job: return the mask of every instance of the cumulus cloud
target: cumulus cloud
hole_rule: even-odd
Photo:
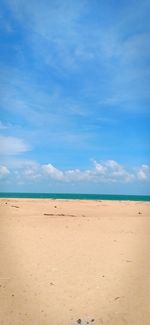
[[[102,165],[103,164],[98,163],[95,161],[94,160],[94,164],[96,172],[101,175],[104,175],[106,171],[106,166]]]
[[[113,182],[117,181],[124,182],[128,182],[132,181],[135,177],[133,173],[129,172],[122,166],[115,161],[113,160],[108,160],[103,162],[99,163],[96,161],[93,162],[93,165],[91,169],[84,170],[76,169],[63,171],[59,169],[58,169],[51,164],[43,165],[42,168],[45,174],[52,178],[60,181],[75,182],[89,181],[100,182]]]
[[[41,174],[37,172],[39,171],[32,169],[30,169],[29,168],[25,170],[24,173],[25,178],[27,178],[31,180],[35,180],[41,177]]]
[[[0,136],[0,154],[3,155],[15,155],[20,153],[25,152],[29,150],[29,146],[21,139],[16,137],[6,136]]]
[[[94,162],[95,169],[97,174],[101,180],[110,181],[118,181],[129,182],[133,180],[134,179],[134,175],[132,172],[128,172],[124,167],[117,162],[113,160],[109,160],[99,163],[95,161]]]
[[[90,169],[84,169],[82,170],[77,168],[75,169],[62,170],[58,168],[50,163],[46,164],[40,164],[33,160],[15,159],[11,159],[10,164],[8,161],[7,166],[13,170],[18,172],[18,174],[22,179],[31,180],[36,180],[41,178],[46,179],[44,178],[51,179],[62,182],[94,182],[99,183],[108,182],[119,182],[126,183],[131,182],[135,179],[145,180],[148,176],[148,166],[144,165],[138,169],[138,171],[133,170],[128,171],[125,167],[121,165],[117,162],[113,160],[109,160],[98,162],[94,160]]]
[[[18,160],[17,162],[13,163],[12,167],[9,166],[9,169],[3,165],[0,168],[0,172],[1,178],[9,175],[11,169],[17,180],[26,182],[27,181],[37,181],[41,180],[50,182],[51,180],[55,180],[56,182],[85,183],[113,183],[129,183],[138,181],[146,181],[150,180],[150,170],[149,166],[144,164],[137,169],[133,169],[128,170],[123,166],[116,161],[112,160],[101,161],[101,162],[94,161],[90,169],[79,170],[78,168],[74,169],[63,170],[59,169],[50,163],[46,164],[40,164],[35,161],[22,160]]]
[[[11,160],[10,164],[12,168],[15,172],[15,175],[17,175],[17,178],[20,179],[27,180],[31,180],[31,181],[39,179],[42,175],[41,169],[42,169],[40,164],[33,160],[19,159],[11,159]]]
[[[138,170],[137,173],[137,178],[142,181],[146,181],[150,180],[150,169],[148,165],[143,164]]]
[[[50,164],[43,165],[42,168],[43,172],[48,175],[54,179],[58,180],[62,180],[64,179],[64,175],[62,171],[58,169],[51,164],[49,163]]]
[[[71,170],[65,171],[64,176],[66,181],[88,181],[92,178],[92,174],[90,170],[88,170],[82,171],[78,169],[73,169],[75,170]]]
[[[6,166],[2,165],[0,165],[0,179],[2,179],[8,176],[10,172],[8,168]]]

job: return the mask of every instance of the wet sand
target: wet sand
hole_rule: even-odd
[[[113,201],[99,201],[19,199],[0,199],[0,325],[73,325],[78,324],[111,325],[150,325],[150,203],[145,202]]]

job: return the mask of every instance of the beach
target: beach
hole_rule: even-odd
[[[112,325],[150,325],[150,319],[150,202],[118,201],[103,201],[44,199],[20,199],[0,198],[0,205],[0,325],[73,325],[77,324]]]

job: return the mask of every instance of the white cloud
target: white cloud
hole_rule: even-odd
[[[104,175],[106,171],[106,166],[101,165],[103,164],[97,163],[95,160],[94,163],[95,169],[98,174]]]
[[[10,172],[8,168],[6,166],[2,165],[0,165],[0,179],[2,179],[8,176]]]
[[[117,162],[113,160],[106,160],[108,161],[103,161],[105,162],[97,163],[95,160],[94,163],[96,172],[101,178],[102,179],[106,181],[116,181],[129,182],[133,180],[134,178],[134,174],[130,172],[129,172],[121,165]]]
[[[15,174],[16,174],[18,179],[28,180],[32,180],[31,181],[39,179],[42,175],[41,166],[40,164],[33,160],[17,159],[12,159],[10,163],[11,167],[15,170]]]
[[[64,176],[66,181],[72,181],[70,182],[75,181],[75,182],[82,181],[80,182],[85,181],[90,181],[92,177],[93,176],[91,171],[90,170],[86,170],[82,171],[78,169],[73,169],[75,170],[71,170],[65,171]]]
[[[42,170],[43,170],[44,174],[48,175],[49,177],[60,181],[71,182],[77,182],[86,180],[90,180],[91,179],[93,175],[91,171],[89,170],[85,170],[81,171],[80,169],[76,169],[61,171],[63,170],[58,169],[51,164],[49,164],[41,166]]]
[[[132,181],[135,177],[133,173],[129,172],[122,166],[115,161],[113,160],[108,160],[103,162],[99,163],[95,161],[93,163],[93,167],[89,170],[87,169],[83,170],[77,169],[62,171],[61,170],[56,168],[51,164],[49,164],[41,166],[41,167],[45,174],[46,174],[52,178],[60,181],[75,182],[89,181],[94,182],[128,182]]]
[[[5,155],[15,155],[20,153],[25,152],[29,150],[29,146],[21,139],[16,137],[6,136],[0,136],[0,153],[2,156]]]
[[[31,180],[35,180],[40,178],[41,176],[41,175],[37,170],[31,169],[29,169],[29,168],[25,170],[24,173],[25,178],[27,178]]]
[[[102,162],[93,161],[93,164],[90,169],[79,170],[78,168],[74,169],[62,170],[57,168],[50,163],[46,164],[40,164],[34,161],[22,160],[12,160],[12,165],[10,164],[6,164],[6,168],[4,163],[0,168],[0,172],[1,178],[9,175],[11,169],[12,172],[17,181],[29,182],[42,180],[49,182],[53,180],[61,182],[80,183],[86,182],[91,183],[101,183],[99,184],[108,183],[129,183],[138,181],[146,181],[150,180],[150,169],[148,165],[143,165],[137,169],[133,169],[127,170],[124,166],[120,165],[117,161],[112,160],[100,161]],[[8,170],[8,165],[10,166]]]
[[[43,164],[42,169],[44,172],[46,174],[53,178],[53,179],[62,180],[64,179],[64,175],[62,171],[56,168],[51,164],[50,163],[45,165],[44,166]]]
[[[143,164],[138,170],[137,173],[137,178],[142,181],[146,181],[150,180],[150,169],[148,165]]]

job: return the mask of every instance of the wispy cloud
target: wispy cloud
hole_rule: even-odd
[[[0,136],[0,153],[3,158],[3,155],[14,155],[25,152],[29,150],[29,146],[23,140],[19,138],[7,136]]]
[[[0,103],[2,115],[0,124],[2,149],[2,165],[11,170],[8,179],[12,175],[25,182],[33,181],[38,182],[46,179],[64,183],[79,182],[121,183],[144,182],[148,177],[148,168],[142,166],[142,161],[148,167],[149,146],[147,142],[148,137],[149,107],[149,79],[150,75],[149,62],[150,47],[149,42],[149,1],[143,0],[121,2],[93,1],[87,0],[79,1],[68,0],[44,1],[6,0],[2,13],[3,45],[0,69],[0,77],[1,99]],[[85,168],[91,156],[103,160],[93,162],[91,168]],[[139,169],[129,168],[130,162],[135,166],[140,165]],[[120,159],[125,165],[119,164]],[[7,158],[11,155],[11,161]]]
[[[111,12],[108,5],[98,3],[97,8],[98,12],[97,23],[95,23],[94,18],[97,13],[95,7],[91,5],[89,1],[57,1],[53,2],[41,1],[38,2],[31,0],[30,4],[26,1],[10,0],[7,2],[15,19],[19,22],[21,27],[25,26],[27,31],[26,36],[26,41],[30,51],[31,59],[36,62],[36,67],[42,63],[42,67],[47,70],[49,74],[54,73],[55,77],[61,79],[74,76],[74,78],[79,75],[76,95],[72,101],[71,95],[66,92],[66,84],[55,87],[50,78],[48,79],[50,84],[45,86],[45,79],[43,82],[45,89],[43,89],[42,82],[37,83],[36,79],[36,75],[23,74],[23,78],[13,71],[8,79],[12,81],[6,84],[4,105],[5,109],[11,110],[18,113],[25,119],[30,117],[31,122],[42,123],[45,115],[45,120],[53,121],[58,115],[65,119],[71,112],[78,115],[87,114],[92,111],[94,113],[104,106],[108,107],[130,109],[141,109],[140,103],[141,99],[149,98],[148,83],[145,79],[149,78],[148,68],[145,62],[150,50],[149,41],[149,34],[143,30],[140,25],[138,30],[131,29],[127,26],[134,25],[141,14],[143,20],[148,9],[148,3],[143,1],[142,7],[138,1],[135,8],[134,3],[129,4],[125,7],[117,9],[116,19],[110,20],[110,23],[105,24],[103,18],[106,13],[111,16]],[[85,105],[90,100],[92,105]],[[7,75],[4,70],[1,75]],[[41,113],[44,108],[44,114]],[[26,75],[28,80],[25,81]]]
[[[45,61],[48,65],[59,66],[63,61],[63,65],[72,67],[75,63],[75,56],[79,55],[75,53],[77,48],[78,36],[78,22],[86,7],[86,1],[78,2],[80,1],[75,2],[71,1],[71,2],[65,0],[64,2],[60,1],[51,2],[50,6],[48,1],[39,1],[38,7],[36,1],[31,1],[30,4],[25,1],[10,1],[8,2],[12,11],[17,19],[24,24],[25,24],[30,31],[29,38],[30,43],[32,46],[32,50],[37,52]]]
[[[56,1],[50,3],[46,1],[39,1],[38,4],[33,0],[29,3],[25,1],[14,1],[12,0],[8,2],[12,11],[17,19],[27,27],[30,32],[28,36],[33,51],[41,57],[49,65],[59,69],[72,69],[77,68],[88,61],[93,63],[93,58],[98,63],[103,62],[106,68],[111,68],[114,59],[118,60],[117,65],[121,64],[124,71],[127,67],[123,64],[128,64],[134,68],[135,60],[143,60],[143,56],[148,56],[149,46],[149,42],[147,42],[149,35],[140,30],[141,26],[139,23],[139,29],[134,30],[130,25],[136,25],[138,18],[144,19],[149,7],[148,3],[144,0],[142,6],[139,1],[135,6],[133,2],[124,7],[118,9],[118,15],[112,20],[110,17],[110,23],[104,24],[103,15],[111,15],[109,6],[103,4],[98,2],[97,7],[99,20],[96,25],[94,19],[97,14],[96,9],[89,1]],[[85,21],[88,17],[88,23]],[[116,67],[114,63],[113,68]]]

